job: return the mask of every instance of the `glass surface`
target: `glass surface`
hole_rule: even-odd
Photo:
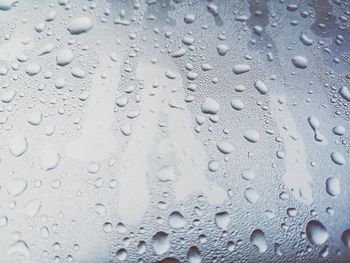
[[[244,1],[164,0],[0,0],[0,262],[79,262],[90,263],[125,262],[204,262],[350,262],[350,36],[350,2],[346,0],[248,0]]]

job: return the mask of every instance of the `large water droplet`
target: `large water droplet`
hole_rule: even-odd
[[[222,141],[217,143],[217,147],[219,150],[221,152],[225,154],[229,154],[233,152],[234,148],[233,144],[228,141]]]
[[[189,263],[198,263],[202,262],[202,260],[200,252],[198,248],[199,247],[193,246],[188,250],[187,256],[188,260]]]
[[[74,35],[79,34],[80,34],[84,33],[88,31],[93,27],[91,19],[88,17],[78,17],[80,18],[76,18],[72,21],[70,23],[67,28],[70,33]]]
[[[176,211],[174,211],[169,215],[168,222],[171,227],[177,229],[183,228],[186,224],[186,221],[184,217],[180,212]]]
[[[0,0],[0,10],[3,11],[7,11],[14,7],[17,2],[18,4],[18,0]]]
[[[326,190],[329,195],[334,196],[334,197],[339,195],[340,193],[340,182],[338,178],[336,177],[331,177],[326,180]]]
[[[310,242],[316,245],[321,245],[325,243],[328,239],[329,237],[329,235],[326,228],[325,228],[323,224],[316,220],[312,220],[308,222],[306,226],[306,234]]]
[[[299,55],[297,56],[296,56],[292,58],[292,62],[295,67],[300,69],[304,69],[307,68],[308,64],[308,60],[304,57]]]
[[[333,162],[338,165],[344,165],[346,163],[345,159],[342,154],[336,151],[335,151],[331,153],[330,156]]]
[[[162,255],[166,253],[170,248],[171,245],[169,235],[166,233],[162,231],[158,231],[152,238],[152,245],[157,255]]]
[[[349,248],[350,248],[350,229],[347,229],[343,231],[341,235],[341,239],[345,246]]]
[[[230,222],[230,217],[228,213],[229,212],[224,211],[223,212],[219,212],[215,214],[215,222],[218,227],[224,230],[226,230],[227,229]]]
[[[14,197],[19,195],[23,193],[27,188],[28,184],[26,180],[21,178],[16,178],[14,179],[13,179],[8,183],[6,187],[7,191],[10,195]]]
[[[220,110],[220,106],[217,102],[217,101],[211,98],[205,98],[204,102],[202,104],[201,108],[203,113],[208,114],[216,114]]]
[[[27,151],[28,145],[26,137],[23,135],[16,135],[10,140],[9,145],[9,150],[13,156],[18,157],[25,153]]]
[[[266,252],[268,248],[264,232],[262,230],[258,229],[255,229],[251,234],[250,238],[250,242],[258,249],[259,253],[261,253]]]
[[[65,48],[58,51],[56,58],[56,61],[57,65],[61,66],[65,66],[69,64],[73,59],[74,57],[73,52],[69,49]]]

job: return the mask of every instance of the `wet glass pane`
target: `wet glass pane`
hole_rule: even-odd
[[[106,263],[113,262],[190,262],[350,262],[350,257],[350,133],[350,2],[346,0],[248,0],[244,1],[162,0],[0,0],[0,262],[58,262]]]

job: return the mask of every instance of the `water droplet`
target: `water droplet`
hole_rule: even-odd
[[[308,65],[308,61],[305,57],[298,55],[294,57],[293,56],[292,61],[293,65],[297,68],[302,69],[306,69]]]
[[[40,112],[34,112],[30,114],[28,118],[28,122],[33,125],[39,125],[41,123],[42,117],[42,113]]]
[[[76,77],[77,78],[84,78],[86,74],[80,67],[74,67],[71,72],[72,76]]]
[[[242,85],[236,85],[238,86],[234,86],[236,87],[234,88],[236,92],[241,92],[245,91],[246,88]]]
[[[163,182],[170,181],[175,181],[176,179],[176,175],[174,170],[172,166],[167,165],[162,167],[158,170],[157,175],[158,179]]]
[[[349,89],[345,86],[344,86],[340,88],[339,93],[346,101],[350,102],[350,93]]]
[[[125,249],[119,249],[116,253],[117,260],[121,261],[125,261],[127,259],[128,255],[127,250]]]
[[[186,16],[185,14],[184,21],[185,23],[190,24],[194,22],[196,18],[197,17],[193,14],[187,14]]]
[[[245,169],[247,170],[243,170],[241,173],[241,177],[246,180],[251,180],[255,178],[255,176],[256,176],[254,171],[253,170]]]
[[[41,70],[41,66],[38,63],[32,62],[30,63],[26,66],[25,71],[29,76],[33,76],[38,74]]]
[[[182,49],[178,49],[178,50],[173,52],[172,55],[172,57],[177,58],[181,57],[186,54],[186,49],[184,48],[180,48]]]
[[[339,125],[335,127],[332,129],[332,131],[335,135],[342,136],[345,134],[346,130],[344,126]]]
[[[338,165],[344,165],[346,163],[345,159],[342,154],[336,151],[335,151],[331,153],[330,156],[333,162]]]
[[[202,103],[201,108],[202,112],[206,114],[211,114],[213,115],[218,113],[220,109],[220,105],[217,102],[217,101],[211,98],[205,98],[204,102]]]
[[[201,255],[199,250],[198,247],[194,246],[193,246],[191,247],[190,247],[187,253],[188,262],[191,263],[201,263],[202,261]]]
[[[7,252],[12,256],[18,257],[23,259],[29,259],[31,255],[31,252],[26,242],[22,240],[18,240],[10,246]]]
[[[319,130],[320,124],[319,119],[314,116],[309,116],[308,118],[308,122],[311,128],[313,129],[314,133],[314,139],[319,142],[322,142],[326,140],[324,136],[321,134]]]
[[[7,11],[14,7],[16,4],[17,2],[18,4],[18,0],[0,0],[0,10],[3,11]]]
[[[208,169],[212,172],[218,171],[217,170],[219,167],[219,162],[215,160],[210,160],[212,161],[209,161],[208,165]]]
[[[174,80],[172,79],[176,79],[177,76],[176,73],[172,72],[174,71],[168,70],[166,71],[165,72],[165,76],[168,78]]]
[[[8,224],[8,220],[7,216],[1,215],[0,218],[0,227],[4,227]]]
[[[226,55],[229,50],[229,47],[227,45],[223,44],[219,44],[217,47],[217,51],[220,56],[222,56]]]
[[[122,134],[126,136],[130,136],[132,133],[132,129],[130,125],[128,124],[124,124],[121,128],[121,130]]]
[[[259,197],[259,194],[258,193],[254,188],[250,187],[248,188],[246,188],[244,192],[244,196],[245,198],[249,203],[254,204],[258,201]]]
[[[97,162],[90,162],[87,167],[88,172],[94,174],[98,173],[100,169],[100,164]]]
[[[40,152],[40,165],[42,169],[47,171],[50,170],[55,169],[58,165],[60,161],[60,156],[58,152],[53,148],[46,148]]]
[[[171,245],[169,235],[166,233],[162,231],[158,231],[152,238],[152,245],[157,255],[162,255],[166,253],[170,248]]]
[[[229,241],[227,244],[227,248],[229,252],[233,252],[234,251],[236,247],[234,242],[233,241]]]
[[[137,246],[137,253],[140,254],[144,254],[147,250],[146,242],[144,241],[140,241]]]
[[[112,223],[108,222],[105,222],[103,225],[103,231],[106,233],[111,233],[113,231],[113,227]]]
[[[184,217],[180,212],[176,211],[174,211],[169,215],[168,222],[171,227],[176,229],[180,229],[186,226],[186,221]]]
[[[229,212],[224,211],[223,212],[219,212],[215,214],[215,222],[217,226],[223,230],[227,230],[228,226],[230,222],[230,217],[228,213]]]
[[[258,250],[260,254],[261,253],[266,252],[268,248],[264,232],[258,228],[251,233],[250,240],[251,244],[255,246]]]
[[[244,105],[242,101],[238,99],[233,99],[231,102],[231,107],[236,110],[239,111],[243,109],[244,107]]]
[[[40,50],[38,54],[40,56],[51,53],[55,46],[53,45],[55,44],[49,43],[48,43],[44,45]]]
[[[25,205],[25,210],[26,214],[30,217],[33,218],[39,213],[41,206],[41,202],[39,201],[40,200],[34,199],[30,201]]]
[[[217,143],[217,147],[219,151],[225,154],[229,154],[233,152],[234,148],[233,144],[228,141],[221,141]]]
[[[300,37],[301,42],[306,46],[309,46],[313,44],[313,40],[308,36],[306,34],[302,33]]]
[[[119,234],[123,234],[127,232],[127,229],[123,223],[119,222],[116,226],[116,229]]]
[[[73,58],[74,60],[74,55],[72,51],[69,49],[65,48],[58,51],[56,58],[56,61],[57,65],[61,66],[65,66],[72,62]]]
[[[7,185],[6,188],[8,193],[13,197],[15,197],[23,193],[27,188],[28,184],[26,180],[21,178],[14,178],[16,179],[12,179]]]
[[[80,17],[76,18],[72,21],[70,23],[67,28],[70,33],[74,35],[85,33],[89,31],[92,27],[93,26],[92,23],[91,19],[88,17]]]
[[[1,97],[1,101],[5,103],[9,103],[14,99],[16,95],[16,91],[14,90],[9,90],[5,92],[4,92]]]
[[[94,209],[96,213],[100,216],[105,216],[106,212],[106,207],[101,203],[96,203]]]
[[[338,178],[336,177],[331,177],[326,180],[326,190],[328,194],[334,197],[338,196],[340,193],[340,182]]]
[[[233,68],[233,72],[238,75],[241,74],[245,73],[250,71],[250,66],[245,64],[236,64],[238,65],[234,65]]]
[[[350,229],[347,229],[343,231],[341,235],[341,239],[345,246],[349,248],[350,248]]]
[[[17,135],[10,139],[9,146],[9,150],[13,156],[18,157],[25,153],[27,151],[28,147],[28,145],[26,137],[23,135]]]
[[[259,93],[263,95],[267,93],[268,92],[268,88],[264,82],[260,80],[259,80],[255,82],[254,87],[257,89]]]
[[[246,140],[252,143],[257,143],[259,141],[260,137],[259,133],[258,131],[249,129],[250,130],[245,131],[244,135],[243,135]]]
[[[287,211],[287,213],[289,217],[293,217],[297,216],[298,212],[296,208],[288,208]]]
[[[312,220],[308,222],[306,226],[306,234],[310,242],[316,245],[322,245],[328,240],[329,236],[329,235],[326,229],[323,224],[316,220]]]

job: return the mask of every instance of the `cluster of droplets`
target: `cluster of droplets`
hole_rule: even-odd
[[[280,0],[268,6],[250,1],[249,10],[232,8],[230,3],[202,2],[191,6],[180,0],[166,1],[162,4],[157,1],[102,3],[93,1],[74,3],[68,0],[59,0],[54,4],[33,5],[14,0],[0,0],[0,11],[6,14],[23,11],[43,14],[29,30],[34,31],[34,37],[21,39],[13,48],[6,47],[6,42],[11,40],[10,32],[5,34],[0,67],[0,134],[6,142],[1,141],[0,167],[8,179],[0,183],[0,195],[8,204],[8,214],[0,210],[0,229],[14,229],[13,242],[4,244],[9,258],[31,260],[36,257],[46,262],[98,261],[103,262],[185,262],[196,263],[214,261],[229,262],[242,259],[251,262],[288,259],[297,257],[315,261],[314,250],[322,258],[348,255],[350,247],[350,229],[343,212],[337,231],[333,231],[330,217],[346,206],[345,198],[349,196],[347,174],[348,160],[347,139],[350,95],[349,76],[342,60],[337,56],[328,63],[329,57],[314,54],[319,48],[330,55],[343,47],[349,34],[341,32],[350,19],[350,11],[346,11],[337,18],[335,44],[325,41],[334,15],[322,22],[320,6],[288,4]],[[56,199],[60,190],[67,205],[48,210],[48,202],[35,192],[52,191]],[[334,108],[334,119],[327,123],[330,112],[324,99],[314,96],[315,83],[326,91]],[[278,38],[274,30],[284,35],[283,23],[288,23],[294,38],[291,44]],[[89,246],[99,248],[99,242],[107,247],[106,255],[83,254]],[[36,226],[21,230],[20,225],[39,224],[38,238],[30,238],[28,233],[36,233]],[[85,240],[84,231],[89,226],[93,229],[89,234],[98,234],[95,240]],[[80,207],[88,216],[87,223],[78,215]],[[69,236],[74,227],[79,243]],[[26,219],[17,221],[16,212],[25,215]],[[129,212],[142,220],[128,220]],[[280,22],[274,11],[287,17]],[[22,175],[26,169],[39,175]],[[339,13],[338,1],[334,1],[335,13]],[[334,72],[338,70],[342,79],[337,81]],[[305,26],[318,19],[309,31]],[[52,207],[59,201],[49,197]],[[127,177],[144,173],[135,180]],[[233,37],[229,32],[230,26],[235,28]],[[24,18],[23,29],[30,23]],[[41,250],[42,243],[51,245]],[[81,133],[82,140],[73,140]],[[294,254],[294,242],[299,244]],[[322,169],[333,173],[324,175]],[[333,206],[328,200],[340,203]],[[321,174],[317,180],[315,170]],[[121,195],[127,196],[123,204]],[[318,68],[321,59],[326,61]],[[117,137],[119,145],[113,144]],[[297,27],[304,24],[305,30]],[[119,152],[112,157],[116,148]],[[207,156],[199,157],[204,152]]]

